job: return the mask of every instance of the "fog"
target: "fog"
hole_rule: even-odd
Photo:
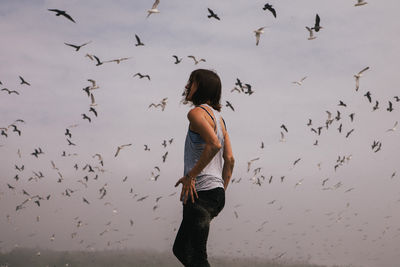
[[[215,69],[223,81],[222,114],[227,124],[236,161],[232,181],[227,189],[225,209],[212,221],[208,245],[210,258],[239,259],[261,258],[323,265],[394,266],[399,262],[400,248],[399,132],[395,125],[400,119],[400,104],[394,96],[400,96],[396,78],[400,60],[397,11],[400,5],[397,1],[369,1],[367,5],[354,7],[355,1],[271,1],[277,12],[277,19],[263,9],[264,1],[161,1],[158,7],[161,12],[146,18],[151,1],[2,1],[0,31],[1,37],[0,89],[16,90],[19,95],[0,90],[0,125],[5,134],[0,136],[0,249],[6,254],[16,248],[94,253],[131,250],[155,251],[172,257],[172,245],[182,217],[182,206],[179,200],[180,189],[173,186],[183,173],[183,145],[188,125],[186,115],[191,106],[181,104],[181,94],[192,70],[199,68]],[[100,88],[93,90],[98,116],[89,111],[91,100],[82,89],[92,84],[87,79],[94,79]],[[320,15],[322,28],[311,41],[305,26],[313,26],[316,14]],[[232,91],[237,79],[252,85],[253,95]],[[110,62],[97,66],[86,54],[95,55],[103,61],[129,57],[120,63]],[[47,10],[53,8],[66,10],[76,23]],[[368,66],[360,79],[360,88],[356,92],[354,75]],[[253,31],[266,25],[258,46]],[[165,109],[148,107],[168,97]],[[209,19],[207,8],[213,9],[222,20]],[[138,72],[151,75],[151,80],[132,77]],[[189,54],[207,60],[195,65]],[[90,41],[78,51],[64,43],[80,45]],[[327,111],[331,112],[333,121],[326,128]],[[140,37],[145,46],[136,46],[135,34]],[[224,106],[227,100],[233,104],[235,111]],[[121,149],[116,158],[117,146],[132,144]],[[40,148],[44,152],[36,157],[32,153]],[[21,84],[20,75],[32,85]],[[183,59],[175,65],[173,55]],[[371,104],[365,95],[369,90],[372,99]],[[302,85],[292,83],[306,77]],[[91,122],[83,118],[82,114],[89,115]],[[388,112],[390,100],[394,109]],[[13,123],[21,133],[13,131]],[[380,108],[373,110],[377,100]],[[289,132],[280,128],[283,123]],[[68,128],[72,137],[65,135]],[[338,106],[342,100],[347,106]],[[354,121],[348,116],[354,112]],[[321,133],[312,132],[320,127]]]

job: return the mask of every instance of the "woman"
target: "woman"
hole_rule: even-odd
[[[185,142],[184,159],[184,177],[180,178],[175,185],[183,184],[180,199],[183,203],[183,218],[174,243],[173,250],[174,254],[184,266],[210,266],[207,257],[207,240],[211,220],[223,209],[225,202],[225,191],[228,185],[233,171],[234,161],[229,136],[226,129],[225,123],[219,112],[221,108],[220,100],[221,96],[221,80],[215,72],[203,69],[199,69],[192,72],[185,88],[185,101],[194,103],[195,107],[189,111],[187,116],[189,120],[189,127]]]

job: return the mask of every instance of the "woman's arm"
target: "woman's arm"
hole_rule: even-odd
[[[222,174],[222,177],[224,181],[224,189],[226,190],[229,184],[232,174],[234,166],[234,158],[231,145],[230,139],[228,134],[226,130],[224,123],[220,124],[224,125],[223,129],[224,137],[224,147],[223,156],[224,162]]]
[[[205,116],[205,111],[198,107],[193,109],[188,113],[188,117],[192,130],[200,134],[200,135],[205,142],[205,146],[203,151],[198,160],[192,169],[188,172],[186,176],[179,179],[175,186],[177,186],[182,183],[181,199],[183,199],[185,204],[189,194],[190,194],[193,203],[194,201],[194,196],[197,196],[194,180],[201,171],[207,166],[222,147],[215,132],[213,128],[208,121]]]

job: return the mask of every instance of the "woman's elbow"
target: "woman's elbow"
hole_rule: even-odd
[[[218,142],[214,143],[211,143],[210,146],[212,151],[216,153],[222,148],[222,145]]]

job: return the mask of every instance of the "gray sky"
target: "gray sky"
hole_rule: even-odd
[[[58,249],[95,249],[146,248],[170,251],[181,220],[181,205],[178,200],[179,189],[172,187],[183,173],[183,144],[188,125],[186,114],[190,107],[180,104],[181,94],[191,71],[197,68],[208,68],[218,71],[223,87],[222,104],[227,100],[235,106],[235,112],[225,107],[222,111],[231,137],[236,163],[232,180],[241,182],[229,184],[225,209],[212,223],[208,249],[211,255],[275,257],[285,252],[284,259],[309,261],[321,264],[352,264],[356,266],[391,266],[399,261],[400,249],[399,131],[386,132],[400,119],[400,104],[393,97],[400,94],[396,81],[400,63],[398,1],[369,1],[366,6],[354,7],[355,1],[341,0],[270,1],[277,11],[277,19],[263,9],[264,1],[161,1],[158,7],[161,13],[145,18],[153,1],[39,1],[2,1],[0,16],[1,51],[0,78],[2,88],[19,91],[20,96],[0,91],[0,127],[6,127],[19,118],[27,123],[17,123],[21,136],[8,129],[8,137],[0,136],[0,211],[1,250],[10,250],[14,245]],[[89,111],[90,100],[81,89],[91,84],[86,79],[94,79],[100,87],[94,93],[98,118]],[[42,200],[40,208],[31,200],[19,212],[14,209],[27,198],[22,189],[32,195],[51,196],[49,200]],[[236,78],[250,84],[255,92],[250,96],[229,91],[235,86]],[[325,125],[327,110],[342,117],[317,135],[309,129]],[[313,26],[317,12],[324,28],[309,42],[306,26]],[[81,168],[88,164],[101,167],[95,153],[103,155],[105,172],[89,173]],[[126,57],[130,60],[98,66],[86,56],[93,53],[103,61]],[[47,10],[51,8],[65,10],[74,18],[76,24]],[[166,110],[148,109],[150,103],[159,101],[168,96]],[[367,66],[371,68],[360,78],[360,90],[356,92],[354,75]],[[69,146],[64,134],[67,127],[74,124],[79,126],[70,129],[75,146]],[[261,26],[267,26],[257,47],[253,31]],[[221,21],[207,18],[207,6],[221,16]],[[158,181],[150,180],[155,165],[161,168]],[[281,124],[285,124],[289,132],[285,134],[286,142],[280,142]],[[63,42],[78,45],[92,41],[77,52]],[[352,157],[334,170],[338,156]],[[381,142],[381,150],[376,153],[370,148],[374,140]],[[257,167],[262,169],[255,177],[261,179],[261,187],[251,180]],[[138,72],[151,75],[151,81],[132,76]],[[196,66],[188,55],[207,59]],[[39,146],[45,152],[36,158],[30,154]],[[136,47],[135,34],[139,35],[146,46]],[[117,146],[132,143],[115,157]],[[28,181],[40,170],[45,178]],[[101,200],[99,191],[106,184],[107,195]],[[19,75],[25,78],[32,86],[20,85]],[[307,75],[301,87],[291,83]],[[165,148],[160,143],[174,137],[173,143]],[[247,161],[258,157],[251,167],[247,173]],[[184,59],[175,66],[172,54]],[[369,103],[364,94],[371,91],[373,103]],[[82,119],[81,113],[90,115],[92,123]],[[74,190],[70,198],[64,195],[66,188]],[[387,112],[388,100],[393,103],[393,112]],[[87,175],[87,187],[78,181]],[[22,173],[16,170],[15,165],[26,167]],[[376,99],[381,107],[372,112]],[[167,150],[168,154],[165,164],[161,158]],[[143,144],[148,144],[151,150],[145,152]],[[341,99],[348,107],[337,106]],[[354,121],[350,122],[350,113],[355,113]],[[52,168],[51,160],[57,165],[58,171]],[[159,195],[158,208],[152,211]],[[58,184],[59,171],[64,179]],[[149,196],[141,202],[136,201],[143,196]],[[312,119],[312,126],[307,126],[308,119]],[[342,133],[336,130],[342,123]],[[354,128],[349,138],[344,136]],[[63,151],[72,156],[62,157]],[[79,170],[72,168],[77,162]]]

